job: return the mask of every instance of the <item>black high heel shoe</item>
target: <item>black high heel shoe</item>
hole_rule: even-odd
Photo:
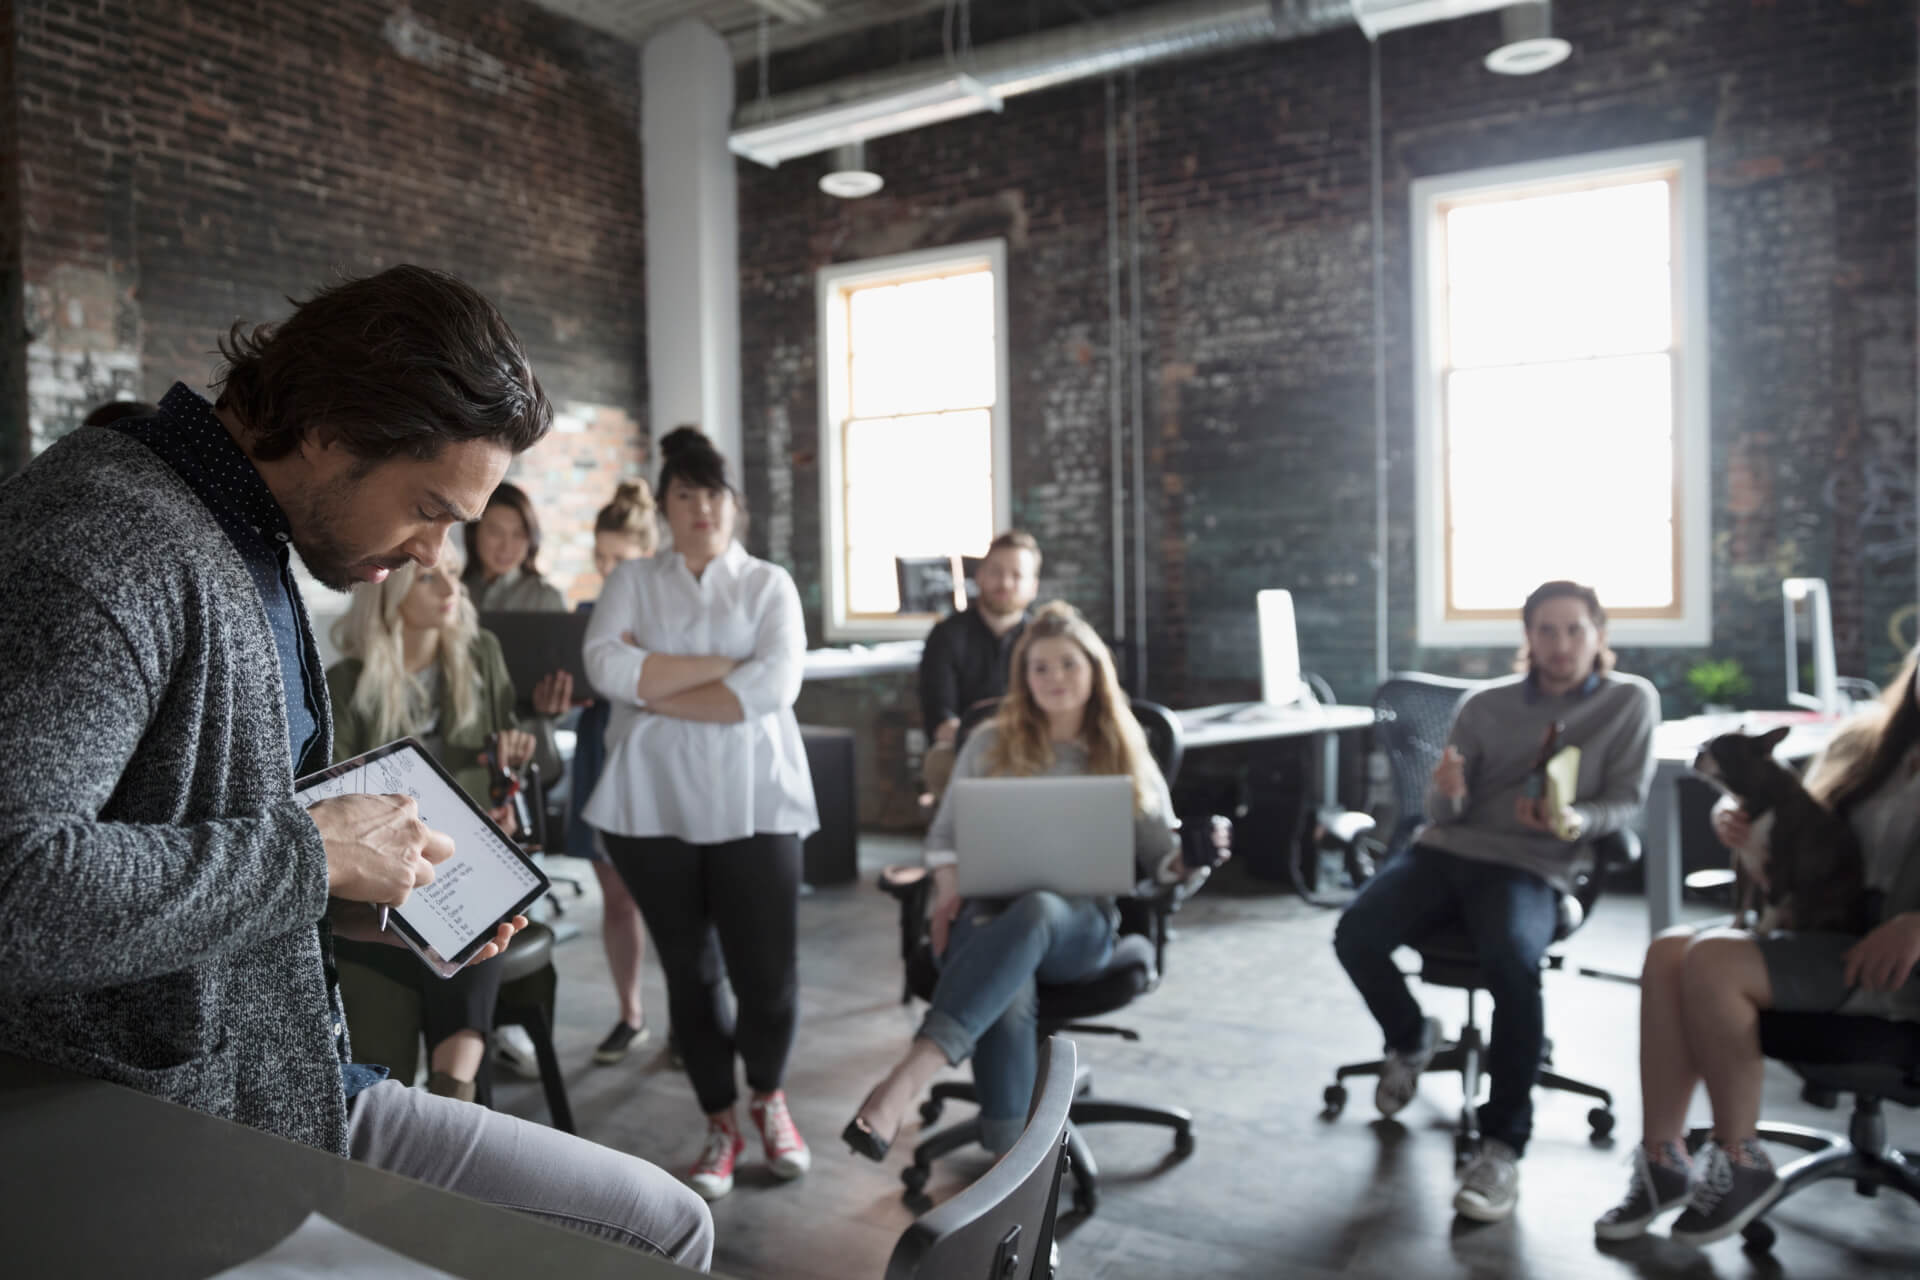
[[[884,1138],[872,1129],[862,1114],[857,1113],[842,1132],[842,1138],[854,1153],[876,1162],[883,1162],[898,1134],[898,1125],[893,1134]],[[862,1111],[873,1096],[871,1092],[862,1104]]]

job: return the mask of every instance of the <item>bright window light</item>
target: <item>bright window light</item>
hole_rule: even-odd
[[[1543,580],[1567,577],[1594,586],[1615,622],[1616,639],[1692,644],[1708,618],[1704,558],[1704,360],[1688,358],[1704,348],[1704,298],[1684,201],[1701,199],[1681,143],[1679,156],[1601,157],[1585,172],[1576,160],[1416,183],[1420,296],[1421,644],[1470,644],[1512,639],[1520,601]]]
[[[1006,516],[1003,298],[1004,249],[997,243],[828,268],[821,273],[823,431],[828,477],[822,502],[830,639],[868,639],[924,633],[934,616],[901,614],[897,560],[926,558],[980,556]]]

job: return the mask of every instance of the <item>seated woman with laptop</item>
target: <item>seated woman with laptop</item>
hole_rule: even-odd
[[[1119,921],[1113,897],[1144,878],[1169,883],[1195,873],[1183,867],[1167,786],[1120,689],[1109,650],[1075,608],[1056,600],[1035,613],[1011,658],[1014,677],[996,716],[967,739],[928,835],[926,860],[935,878],[929,925],[941,972],[928,1013],[908,1051],[871,1093],[842,1136],[855,1153],[883,1160],[907,1112],[940,1068],[971,1059],[979,1098],[982,1143],[997,1154],[1009,1149],[1023,1128],[1037,1072],[1036,985],[1078,981],[1100,972],[1111,956]],[[1033,817],[1012,830],[994,819],[1017,807]]]

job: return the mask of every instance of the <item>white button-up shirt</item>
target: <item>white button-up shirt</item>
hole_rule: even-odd
[[[584,667],[597,692],[611,703],[605,767],[582,815],[597,830],[628,837],[673,837],[695,844],[718,844],[762,833],[811,835],[819,824],[806,756],[792,706],[800,690],[806,642],[800,599],[790,575],[779,566],[752,557],[735,541],[696,580],[679,552],[628,561],[610,574],[591,616],[584,647]],[[741,662],[723,681],[742,706],[744,721],[733,724],[700,723],[649,712],[637,692],[643,662],[652,652],[678,656],[720,655]],[[630,631],[639,647],[622,639]]]

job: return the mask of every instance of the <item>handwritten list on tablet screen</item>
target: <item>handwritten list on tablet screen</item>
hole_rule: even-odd
[[[437,867],[434,882],[411,893],[399,913],[441,957],[452,957],[480,933],[487,932],[541,882],[532,870],[479,816],[456,788],[410,748],[390,753],[344,774],[314,783],[298,792],[299,800],[307,806],[338,796],[360,794],[412,796],[426,825],[454,840],[454,856]]]

